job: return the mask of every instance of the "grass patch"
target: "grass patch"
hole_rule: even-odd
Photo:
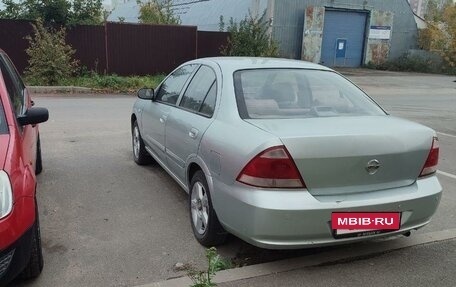
[[[132,93],[143,87],[154,88],[164,79],[165,75],[160,74],[147,76],[131,76],[125,77],[114,75],[109,75],[87,74],[88,75],[79,76],[61,80],[56,84],[59,86],[74,86],[90,88],[100,92],[121,93]],[[25,77],[25,82],[29,85],[34,85],[39,86],[43,84],[32,78]]]

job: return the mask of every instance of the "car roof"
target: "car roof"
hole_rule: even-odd
[[[207,61],[215,63],[219,65],[223,71],[225,69],[232,70],[253,69],[268,68],[296,68],[305,69],[324,70],[333,71],[329,68],[324,66],[309,62],[304,61],[279,58],[250,57],[213,57],[211,58],[204,58],[196,60],[198,62],[202,62]]]

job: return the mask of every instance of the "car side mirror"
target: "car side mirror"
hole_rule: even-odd
[[[154,100],[154,89],[150,88],[141,88],[137,93],[138,98],[146,100]]]
[[[18,117],[17,120],[19,124],[23,126],[28,125],[35,125],[47,121],[49,117],[49,113],[47,109],[46,108],[36,107],[32,107],[27,110],[25,114]]]

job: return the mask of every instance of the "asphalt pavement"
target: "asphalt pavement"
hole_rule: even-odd
[[[412,247],[398,251],[372,256],[368,258],[356,259],[327,265],[310,267],[291,271],[248,279],[219,284],[218,287],[249,287],[253,286],[270,287],[290,287],[307,286],[311,287],[370,286],[376,287],[393,286],[403,286],[426,287],[430,286],[449,287],[454,287],[456,280],[456,240],[442,242]]]
[[[187,195],[159,166],[140,167],[133,162],[131,154],[130,131],[130,116],[135,97],[116,95],[83,95],[77,96],[61,95],[45,96],[41,95],[34,98],[36,105],[49,107],[50,121],[40,126],[44,171],[38,178],[38,195],[45,263],[43,273],[37,280],[29,282],[15,281],[12,286],[135,286],[186,275],[175,268],[176,262],[200,268],[205,268],[204,249],[193,238],[188,216]],[[428,125],[438,132],[441,150],[440,169],[443,173],[438,175],[445,190],[439,209],[432,222],[416,234],[456,228],[456,88],[455,77],[419,74],[380,72],[357,73],[346,74],[364,89],[390,113]],[[374,285],[381,286],[382,280],[390,285],[411,285],[424,286],[433,278],[443,286],[453,278],[456,265],[455,240],[451,240],[388,253],[372,258],[323,267],[315,267],[225,284],[221,286],[303,286],[309,282],[314,286],[331,286],[342,281],[354,286]],[[227,245],[219,248],[219,253],[240,265],[261,263],[298,256],[304,256],[330,250],[341,250],[346,247],[341,247],[292,251],[273,251],[256,248],[233,237]]]

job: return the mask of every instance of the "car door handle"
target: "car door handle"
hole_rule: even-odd
[[[189,131],[189,137],[193,139],[195,139],[197,136],[199,131],[197,129],[193,128]]]
[[[166,122],[167,118],[166,116],[162,116],[162,118],[161,116],[159,120],[161,121],[159,122],[164,124]]]

